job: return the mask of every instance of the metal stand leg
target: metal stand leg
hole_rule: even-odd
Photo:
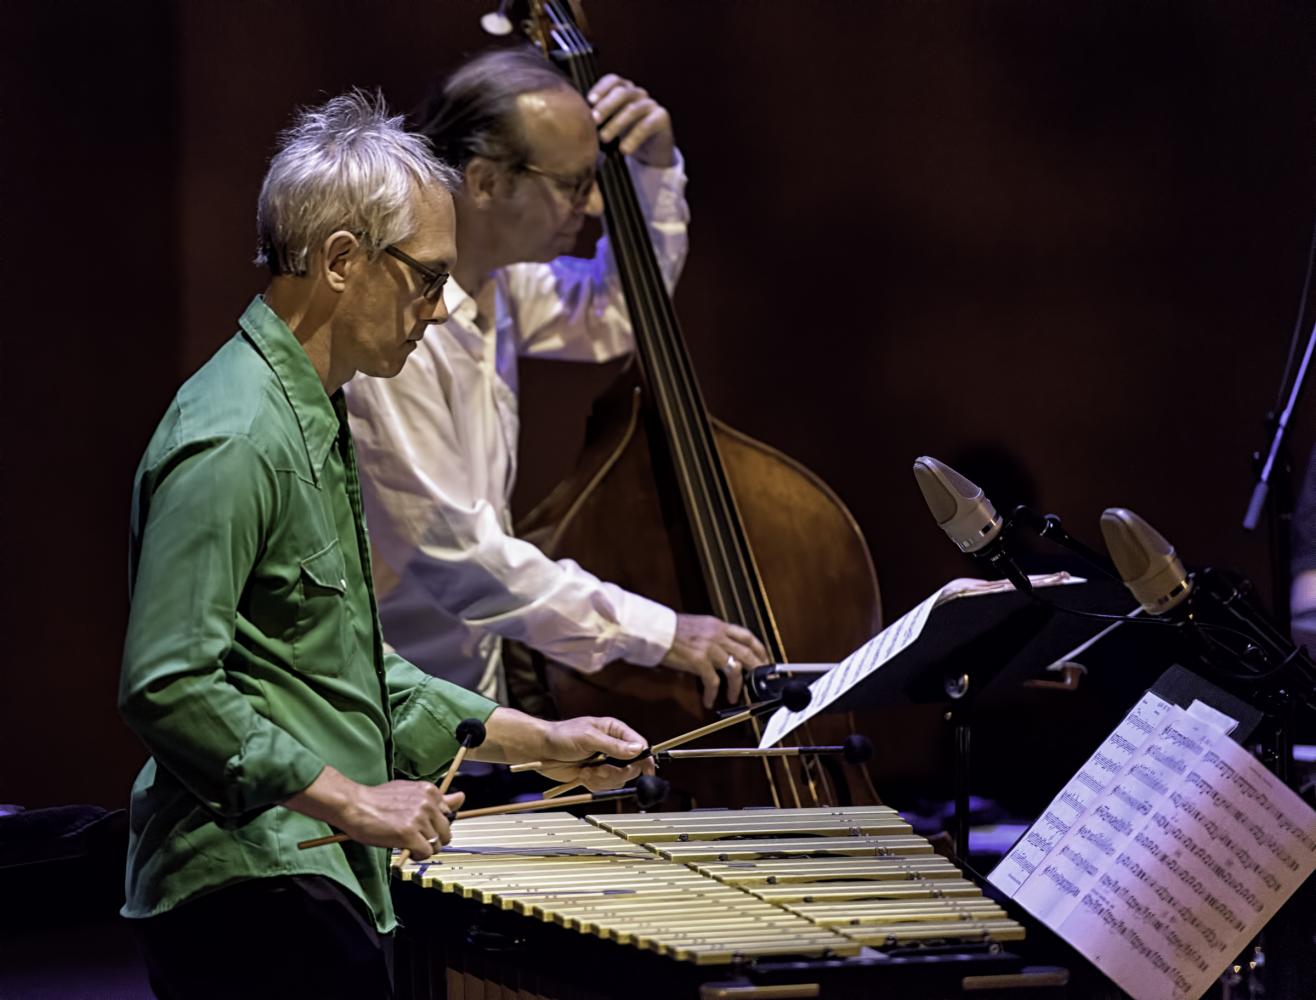
[[[954,727],[954,815],[952,830],[955,854],[961,859],[967,859],[969,844],[969,827],[970,757],[972,704],[970,675],[966,672],[944,678],[944,690],[952,702],[952,707],[945,713],[944,719]]]
[[[969,850],[970,809],[969,797],[970,791],[970,754],[971,728],[966,714],[956,712],[955,733],[954,824],[953,835],[956,855],[962,859],[967,859]]]

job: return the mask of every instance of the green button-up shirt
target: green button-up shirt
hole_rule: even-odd
[[[279,805],[308,786],[328,763],[358,783],[377,785],[397,776],[434,779],[456,752],[455,728],[464,717],[488,718],[496,704],[424,673],[382,648],[355,462],[341,392],[330,398],[291,331],[258,296],[240,318],[240,331],[179,390],[138,467],[133,497],[130,562],[131,608],[120,688],[120,711],[152,753],[133,786],[125,916],[156,915],[199,893],[250,878],[314,873],[335,880],[367,903],[381,932],[395,925],[388,889],[388,851],[349,842],[301,851],[296,843],[331,832],[326,825]]]

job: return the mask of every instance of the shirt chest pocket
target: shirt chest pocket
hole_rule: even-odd
[[[340,675],[348,655],[349,613],[344,559],[338,540],[334,539],[324,548],[301,560],[297,589],[298,610],[292,645],[293,667],[305,673],[323,675]]]

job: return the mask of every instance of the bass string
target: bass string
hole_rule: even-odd
[[[761,609],[736,578],[744,579],[744,557],[729,526],[724,496],[719,495],[715,466],[700,427],[698,389],[676,343],[676,322],[623,159],[613,150],[605,157],[600,183],[604,191],[610,234],[635,326],[641,362],[671,437],[669,441],[703,567],[716,610],[729,619],[753,628],[762,623]],[[591,48],[568,19],[550,5],[549,13],[555,20],[555,43],[568,54],[567,68],[577,87],[584,93],[600,78]],[[739,562],[743,572],[734,572]]]
[[[599,181],[603,189],[613,253],[617,258],[628,307],[632,315],[641,367],[670,434],[669,444],[677,470],[677,478],[695,535],[694,541],[714,605],[719,610],[745,619],[745,605],[724,570],[728,560],[715,558],[714,547],[725,547],[708,490],[706,470],[698,467],[701,456],[690,446],[695,436],[689,424],[690,408],[678,398],[682,393],[681,380],[674,376],[672,359],[661,338],[664,295],[660,293],[651,273],[657,263],[646,269],[645,243],[639,240],[643,231],[634,218],[624,165],[613,151],[607,152]],[[549,2],[545,9],[554,22],[554,40],[559,50],[567,54],[566,67],[577,88],[584,94],[600,79],[590,46],[567,16]]]
[[[647,369],[666,427],[671,428],[671,446],[681,488],[696,536],[695,542],[715,606],[722,616],[768,635],[766,607],[743,583],[748,579],[744,548],[733,529],[721,469],[710,446],[711,437],[688,357],[683,355],[675,315],[650,244],[646,227],[622,157],[610,150],[601,179],[616,253],[629,265],[620,269],[630,304],[640,319],[636,324],[642,364]],[[600,78],[592,48],[566,14],[550,5],[558,48],[568,54],[568,68],[578,88],[584,93]]]
[[[762,623],[761,612],[748,589],[743,585],[745,562],[730,524],[729,513],[716,475],[714,461],[702,436],[698,411],[691,405],[693,395],[671,341],[671,328],[662,323],[662,313],[650,313],[646,324],[642,316],[637,326],[646,330],[651,384],[665,411],[665,423],[671,430],[670,447],[684,474],[680,477],[688,494],[697,540],[704,550],[701,560],[715,592],[712,596],[722,616],[756,630]],[[642,310],[652,305],[656,290],[641,278],[639,294],[635,297]],[[624,228],[624,212],[617,213],[622,219],[620,242],[623,256],[644,258],[633,251]]]
[[[762,637],[776,662],[786,661],[762,583],[758,575],[714,440],[706,409],[649,237],[625,161],[615,149],[606,154],[600,178],[614,247],[629,306],[636,315],[635,330],[642,363],[669,428],[674,459],[681,468],[680,478],[712,596],[722,616],[751,628]],[[592,48],[571,21],[550,6],[558,49],[567,53],[567,69],[578,89],[584,94],[600,79]],[[788,761],[779,761],[795,805],[802,804],[792,768]],[[775,806],[781,806],[772,761],[762,760]],[[803,770],[813,802],[819,801],[811,771]],[[752,720],[756,741],[762,734],[757,720]]]
[[[615,250],[629,265],[621,270],[634,276],[633,308],[650,322],[637,322],[637,334],[652,330],[646,350],[655,394],[660,395],[667,426],[673,429],[673,455],[684,468],[682,478],[702,552],[701,556],[722,616],[751,628],[768,643],[778,663],[785,659],[766,598],[756,572],[706,416],[707,412],[677,322],[624,161],[615,152],[606,158],[602,178]],[[564,18],[561,26],[563,47],[580,56],[568,62],[576,83],[584,93],[599,77],[590,46]]]
[[[705,430],[703,446],[688,464],[699,464],[703,479],[695,483],[693,491],[701,498],[695,513],[706,512],[713,522],[709,530],[719,547],[722,560],[710,555],[709,559],[723,567],[730,587],[743,580],[747,586],[734,593],[741,623],[756,629],[770,649],[776,662],[786,662],[766,601],[737,513],[728,501],[730,490],[723,467],[710,442],[711,430]],[[652,317],[655,303],[664,307],[653,327],[661,335],[651,352],[656,359],[660,383],[669,380],[686,393],[685,405],[677,405],[678,415],[668,423],[689,427],[683,416],[690,413],[696,419],[706,413],[688,357],[683,346],[660,275],[624,163],[616,156],[610,163],[613,175],[608,180],[608,205],[629,205],[630,211],[618,214],[625,228],[617,227],[622,236],[618,246],[629,262],[648,263],[649,280],[642,301]],[[796,785],[794,764],[800,764],[810,801],[821,802],[816,783],[821,780],[830,799],[835,800],[829,775],[802,762],[764,760],[765,772],[780,769],[796,806],[803,804]],[[694,448],[701,444],[695,432],[686,431],[686,439]],[[762,735],[757,718],[751,722],[756,742]],[[775,779],[769,778],[776,805],[780,805]],[[806,727],[801,731],[805,741],[814,740]],[[734,554],[737,567],[726,556]],[[731,613],[723,616],[735,621]]]
[[[700,557],[726,579],[740,614],[722,616],[754,628],[773,652],[775,662],[786,661],[766,597],[731,497],[730,486],[713,441],[706,409],[647,232],[623,159],[613,152],[604,164],[605,199],[619,240],[617,247],[642,281],[636,300],[652,319],[655,336],[651,356],[677,394],[685,397],[667,424],[685,432],[675,444],[689,446],[702,475],[690,485],[689,492],[696,494],[694,516],[703,513],[711,519],[710,532],[721,551],[719,560],[706,551]],[[802,804],[790,761],[762,761],[775,805],[781,805],[773,766],[781,768],[796,806]],[[573,70],[573,77],[583,93],[600,77],[590,47],[580,40],[582,71]],[[802,769],[812,801],[820,802],[811,769]],[[762,735],[756,718],[751,723],[756,742]]]
[[[665,294],[658,291],[660,279],[644,229],[642,246],[636,247],[638,207],[633,203],[633,192],[623,183],[616,183],[616,173],[626,171],[624,164],[612,162],[612,177],[607,177],[608,206],[632,204],[634,213],[616,213],[622,225],[614,226],[620,237],[616,248],[631,262],[649,260],[652,279],[634,300],[649,310],[656,331],[672,334],[656,343],[652,352],[656,388],[666,388],[662,383],[671,382],[679,393],[683,387],[686,400],[668,425],[686,429],[682,440],[675,442],[677,449],[694,453],[684,463],[699,466],[701,475],[691,483],[691,492],[695,494],[695,515],[703,514],[710,523],[707,530],[721,552],[704,555],[705,561],[720,569],[719,575],[733,594],[739,615],[723,610],[723,616],[754,628],[771,646],[776,636],[754,598],[753,588],[735,588],[735,582],[757,579],[739,542],[738,519],[733,510],[729,510],[725,498],[728,488],[718,458],[706,445],[700,454],[698,436],[692,432],[686,414],[704,412],[687,365],[680,365],[679,334],[673,324],[660,325],[667,316],[653,310],[656,302],[671,307]],[[802,804],[790,761],[762,761],[775,807],[782,805],[778,782],[783,780],[796,807]],[[756,741],[762,734],[757,720],[751,721]],[[813,802],[819,801],[811,777],[808,783]],[[711,481],[721,487],[721,492],[707,485]],[[781,661],[785,658],[778,652],[774,659]],[[616,198],[611,188],[621,188]],[[780,769],[782,778],[773,773]]]

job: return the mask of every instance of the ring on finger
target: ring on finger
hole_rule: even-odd
[[[724,665],[724,670],[730,673],[734,672],[739,668],[740,664],[736,657],[729,654]]]

